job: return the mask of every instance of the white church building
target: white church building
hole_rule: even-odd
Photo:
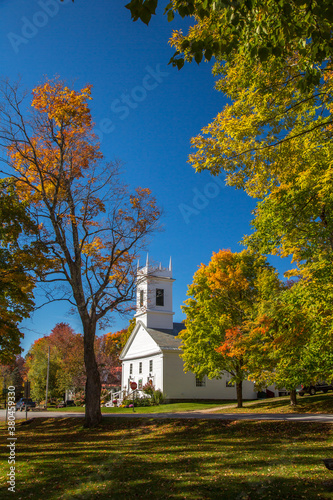
[[[167,401],[208,400],[236,399],[236,387],[230,383],[231,375],[223,372],[222,378],[209,380],[206,376],[203,380],[198,380],[193,372],[184,373],[180,347],[181,341],[177,336],[184,327],[184,323],[173,323],[173,309],[172,292],[174,280],[172,276],[172,267],[171,260],[168,268],[149,265],[148,256],[146,266],[139,268],[137,272],[136,325],[129,338],[120,356],[122,363],[122,391],[130,391],[130,384],[135,381],[139,390],[150,380],[155,388],[160,390],[165,394]],[[258,397],[252,382],[243,381],[243,399],[254,399]]]

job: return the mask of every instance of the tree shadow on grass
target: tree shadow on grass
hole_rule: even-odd
[[[220,499],[224,500],[330,498],[330,473],[323,468],[318,470],[318,464],[329,452],[328,436],[331,428],[328,424],[277,422],[249,422],[176,420],[130,419],[122,418],[104,422],[98,429],[82,429],[82,419],[37,420],[25,428],[18,429],[18,470],[21,464],[26,464],[17,477],[17,494],[21,498],[74,499],[84,498],[119,499],[135,498],[142,499]],[[3,487],[0,491],[1,498],[14,498]]]
[[[249,405],[239,409],[235,407],[231,411],[240,413],[245,412],[267,412],[272,413],[276,412],[295,413],[317,413],[315,412],[324,413],[333,413],[333,394],[319,394],[315,396],[298,396],[296,406],[291,406],[289,400],[285,399],[278,399],[270,398],[257,401]],[[223,410],[218,411],[223,413]]]

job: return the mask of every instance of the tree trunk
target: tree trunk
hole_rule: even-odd
[[[296,389],[294,389],[290,391],[290,405],[292,406],[296,406],[297,404],[297,396]]]
[[[101,422],[102,418],[100,403],[101,387],[100,376],[97,365],[94,349],[94,339],[95,335],[91,327],[84,328],[84,358],[87,378],[86,380],[85,403],[85,418],[84,427],[92,427],[96,426]]]
[[[242,392],[242,381],[236,383],[237,401],[237,408],[241,408],[243,407]]]

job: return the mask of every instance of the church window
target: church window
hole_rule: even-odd
[[[134,374],[133,373],[133,365],[134,364],[130,363],[130,375]]]
[[[206,382],[205,379],[201,379],[197,377],[196,378],[196,387],[204,387],[206,386]]]
[[[142,371],[142,362],[139,362],[139,372],[141,375]]]
[[[164,306],[164,290],[162,289],[156,289],[156,305],[159,306]]]
[[[139,379],[138,382],[138,390],[142,390],[143,388],[143,379]]]
[[[144,299],[144,290],[140,290],[140,307],[143,307]]]
[[[152,372],[153,370],[153,360],[150,360],[149,363],[149,372]]]

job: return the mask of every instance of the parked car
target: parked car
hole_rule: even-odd
[[[30,398],[20,398],[20,399],[16,404],[16,410],[24,411],[27,408],[28,411],[31,407],[32,408],[36,407],[36,403]]]
[[[332,383],[328,383],[325,381],[321,381],[314,384],[312,384],[308,386],[301,385],[301,388],[298,392],[300,396],[302,396],[306,393],[310,394],[311,395],[315,395],[316,393],[322,391],[320,392],[326,393],[330,390],[332,390],[333,392],[333,387]]]

